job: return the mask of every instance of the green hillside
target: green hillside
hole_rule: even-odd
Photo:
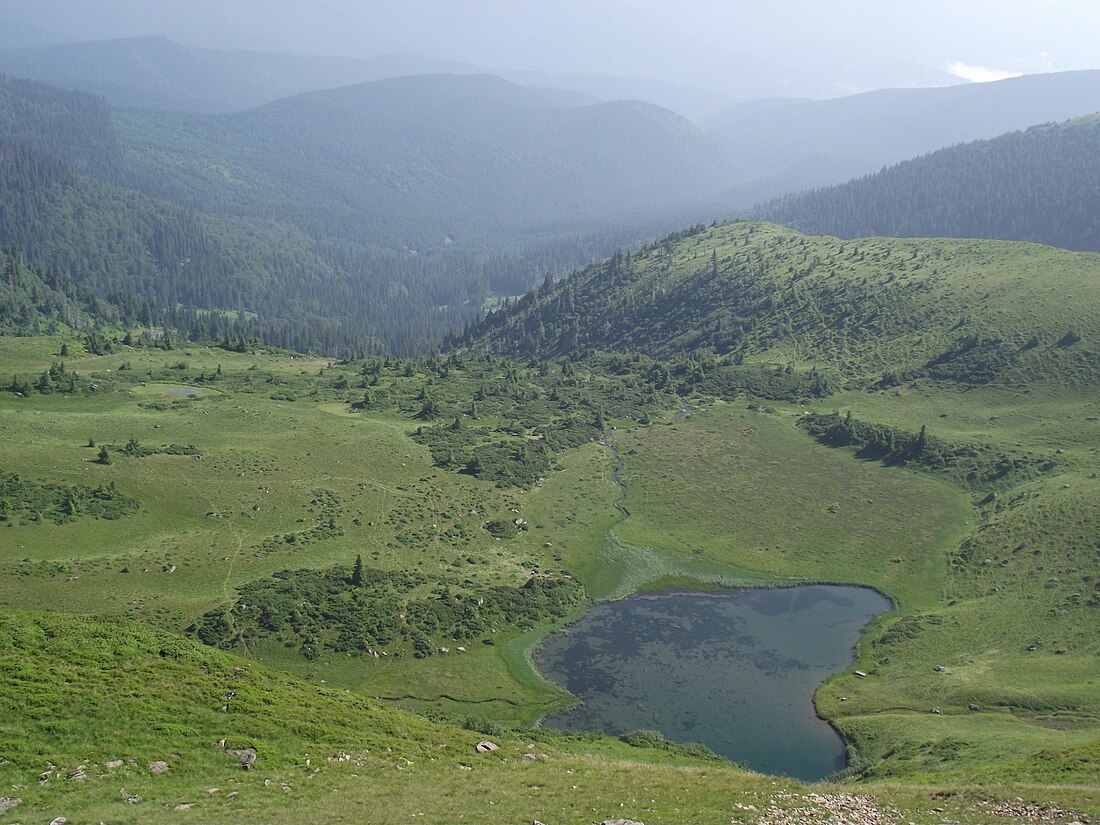
[[[1095,349],[1099,333],[1093,308],[1100,297],[1100,257],[1037,246],[990,241],[854,239],[807,236],[769,224],[741,222],[682,232],[632,255],[620,255],[533,292],[471,328],[462,340],[500,354],[553,356],[588,347],[645,353],[663,359],[682,353],[712,353],[738,361],[817,369],[852,384],[885,386],[921,377],[971,384],[1041,382],[1080,388],[1094,387],[1099,378]]]
[[[992,238],[1038,242],[1078,250],[1100,251],[1100,228],[1096,223],[1100,185],[1100,115],[1047,126],[1038,126],[990,140],[945,149],[843,185],[782,198],[756,211],[759,216],[812,234],[832,234],[847,238],[872,236]]]

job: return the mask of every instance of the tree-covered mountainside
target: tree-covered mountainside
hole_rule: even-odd
[[[56,271],[46,271],[27,265],[24,256],[15,251],[0,250],[0,335],[26,335],[53,334],[65,327],[76,329],[90,328],[98,322],[110,317],[115,309],[89,291],[78,289],[72,279]]]
[[[989,140],[944,149],[842,185],[786,197],[757,210],[758,216],[810,233],[826,233],[848,238],[871,236],[991,238],[1023,240],[1080,250],[1100,251],[1100,116],[1090,116],[1055,125],[1038,126]]]
[[[38,83],[0,75],[0,145],[29,146],[64,163],[77,173],[105,178],[110,178],[119,174],[122,162],[122,154],[117,135],[110,119],[110,110],[104,101],[91,95],[57,89]]]
[[[490,76],[434,75],[393,79],[285,99],[246,113],[216,117],[123,113],[117,119],[136,187],[193,207],[293,221],[321,238],[380,244],[423,253],[454,245],[460,248],[543,237],[566,227],[581,233],[586,225],[624,216],[655,216],[704,199],[720,188],[726,162],[689,122],[663,109],[636,102],[567,106],[560,91],[523,88]]]
[[[739,360],[815,366],[853,382],[889,384],[920,376],[973,384],[1037,379],[1092,386],[1100,382],[1100,370],[1095,353],[1100,332],[1093,309],[1100,301],[1100,256],[1027,244],[993,241],[865,239],[854,241],[808,236],[767,223],[737,222],[679,232],[633,255],[619,254],[556,283],[548,283],[472,326],[457,343],[517,357],[558,355],[592,347],[669,357],[679,352],[708,351]]]
[[[710,133],[739,166],[735,188],[726,195],[729,202],[743,209],[784,194],[839,183],[956,143],[985,139],[1039,124],[1081,117],[1100,110],[1100,70],[1032,75],[989,83],[922,89],[888,89],[829,100],[741,104],[718,118]]]
[[[260,336],[277,346],[337,353],[385,348],[401,354],[424,349],[472,318],[492,294],[518,294],[548,273],[570,267],[638,239],[661,214],[676,214],[719,170],[722,162],[686,120],[642,103],[574,107],[558,92],[529,90],[487,77],[424,77],[385,82],[286,100],[242,115],[209,117],[129,112],[113,115],[100,99],[27,81],[0,79],[0,245],[20,249],[29,263],[61,274],[118,307],[114,320],[171,327],[194,338]]]

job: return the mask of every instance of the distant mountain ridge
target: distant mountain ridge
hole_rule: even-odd
[[[1100,114],[1052,125],[1038,126],[992,139],[948,148],[897,165],[846,184],[782,198],[756,211],[757,216],[807,232],[831,234],[849,238],[874,235],[912,237],[968,237],[1031,241],[1079,250],[1100,251]]]
[[[174,110],[203,113],[240,111],[295,94],[409,74],[476,71],[475,66],[409,55],[386,55],[367,60],[333,57],[310,57],[242,51],[226,51],[186,47],[159,35],[115,40],[68,43],[0,52],[0,72],[99,95],[115,106]]]
[[[709,135],[728,152],[737,169],[735,181],[725,197],[734,206],[746,208],[787,193],[836,184],[956,143],[989,138],[1042,123],[1060,121],[1100,111],[1100,70],[1031,75],[990,83],[915,89],[889,89],[829,100],[794,102],[773,101],[769,106],[743,104],[715,117]]]
[[[432,74],[492,74],[519,85],[561,89],[572,94],[574,103],[629,99],[643,100],[699,120],[733,103],[736,97],[715,91],[642,78],[580,73],[560,74],[506,70],[411,54],[384,54],[364,59],[189,48],[159,35],[102,41],[38,43],[13,39],[7,47],[0,46],[0,72],[100,95],[113,105],[208,114],[241,111],[293,95],[397,77]]]

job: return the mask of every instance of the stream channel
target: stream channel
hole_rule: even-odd
[[[809,585],[792,587],[739,589],[717,592],[668,591],[594,605],[579,622],[547,640],[534,654],[539,672],[580,699],[579,707],[542,719],[543,727],[571,730],[600,730],[613,736],[639,730],[655,730],[673,742],[699,742],[720,755],[760,772],[817,780],[845,768],[845,744],[831,726],[817,716],[812,701],[814,691],[829,676],[850,666],[861,630],[874,616],[890,609],[890,602],[874,590],[851,586]],[[618,451],[605,439],[616,463],[614,478],[620,489],[621,520],[629,517]],[[685,405],[677,420],[692,411]]]

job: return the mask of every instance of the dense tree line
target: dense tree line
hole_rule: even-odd
[[[535,575],[519,586],[499,585],[472,591],[419,573],[364,568],[360,558],[352,568],[287,571],[243,585],[233,606],[210,611],[191,629],[204,643],[228,649],[238,644],[272,639],[295,648],[309,660],[333,652],[355,655],[411,655],[423,659],[454,645],[460,646],[483,641],[490,644],[497,631],[524,630],[562,618],[581,603],[584,589],[573,577],[560,573]]]
[[[33,481],[17,474],[8,474],[0,478],[0,525],[40,523],[46,521],[56,524],[66,524],[82,517],[115,520],[139,509],[139,502],[119,492],[112,483],[97,486],[52,484]]]
[[[996,448],[976,443],[958,443],[948,442],[929,434],[924,426],[917,434],[886,425],[866,422],[853,418],[850,412],[843,416],[838,413],[805,415],[799,420],[799,425],[821,442],[830,446],[852,448],[860,458],[881,461],[886,464],[945,474],[956,482],[980,489],[1014,483],[1054,469],[1052,460],[1024,453],[1012,455]]]

